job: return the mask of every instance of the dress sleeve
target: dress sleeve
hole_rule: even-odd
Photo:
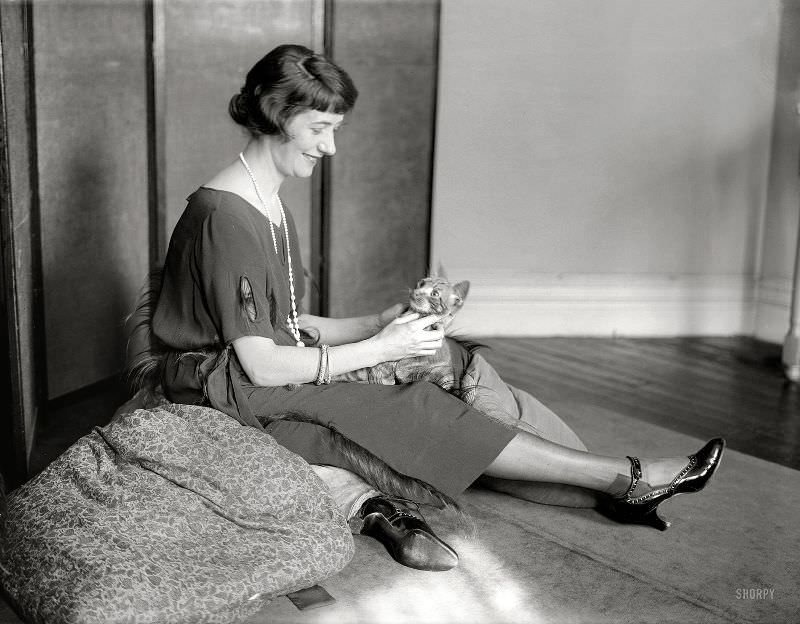
[[[198,272],[197,279],[204,305],[216,328],[218,341],[226,345],[240,337],[255,335],[274,339],[274,329],[271,321],[273,314],[268,295],[269,290],[266,254],[252,225],[245,220],[224,212],[214,211],[207,216],[195,244],[195,266]]]

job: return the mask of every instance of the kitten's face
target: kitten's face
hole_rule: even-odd
[[[452,284],[444,278],[436,277],[426,277],[419,281],[416,287],[411,293],[409,304],[411,311],[416,312],[423,316],[428,315],[446,315],[437,326],[445,327],[451,322],[453,317],[462,307],[469,289],[469,281],[464,281]]]

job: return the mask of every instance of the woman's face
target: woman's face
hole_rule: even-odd
[[[271,150],[274,163],[279,172],[285,176],[300,177],[310,177],[317,163],[323,156],[332,156],[336,151],[334,134],[342,124],[344,116],[340,114],[311,110],[296,114],[285,127],[290,140],[284,142],[279,136],[273,141]]]

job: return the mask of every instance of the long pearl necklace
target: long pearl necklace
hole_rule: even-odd
[[[287,223],[284,208],[279,196],[276,193],[276,196],[284,229],[288,268],[291,305],[291,314],[287,316],[287,324],[292,334],[296,341],[296,346],[301,347],[305,346],[300,337],[300,332],[298,320],[290,246],[290,242]],[[263,208],[261,211],[268,221],[273,243],[274,250],[277,257],[278,253],[275,231],[275,227],[267,204],[264,199],[254,175],[250,167],[245,159],[244,154],[240,152],[239,157],[247,172],[250,178],[258,198]]]

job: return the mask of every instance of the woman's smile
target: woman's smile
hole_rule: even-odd
[[[294,116],[288,124],[286,129],[289,137],[288,141],[274,143],[273,150],[273,159],[278,170],[286,177],[309,177],[317,163],[323,156],[333,156],[336,151],[335,139],[334,134],[342,124],[344,116],[340,114],[314,110],[308,110]]]

